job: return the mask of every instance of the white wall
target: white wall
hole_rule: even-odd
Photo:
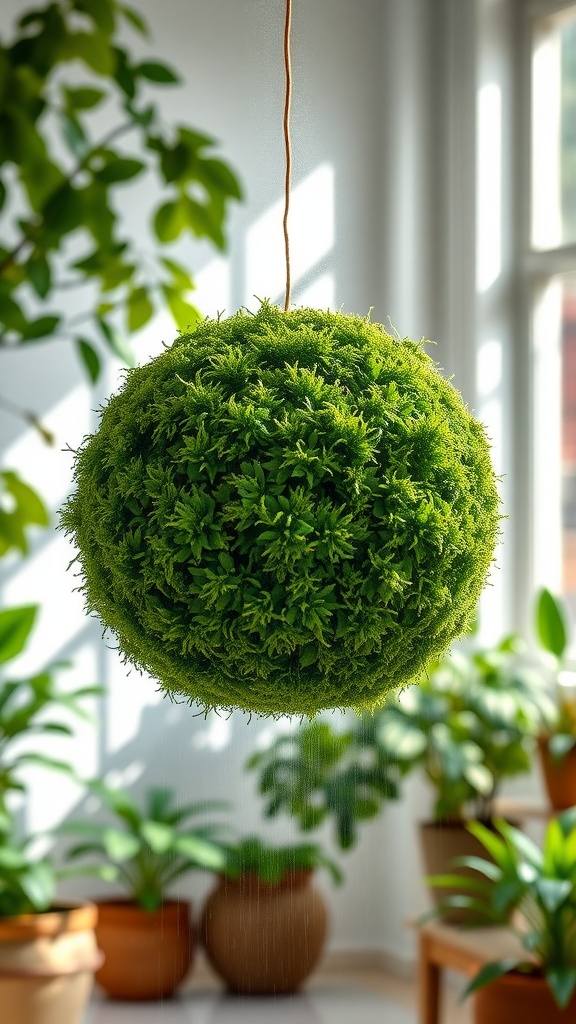
[[[295,0],[293,36],[294,87],[293,126],[294,189],[292,235],[295,267],[294,302],[345,308],[392,324],[401,333],[431,337],[442,327],[455,331],[443,268],[451,245],[446,216],[454,197],[445,193],[445,125],[440,112],[459,85],[450,79],[443,61],[459,56],[464,76],[474,72],[461,58],[461,46],[472,38],[447,37],[445,29],[458,32],[460,0]],[[152,26],[154,43],[142,51],[160,55],[181,70],[186,85],[160,93],[166,118],[186,121],[216,136],[243,179],[247,202],[232,213],[229,257],[222,259],[205,243],[179,246],[198,278],[198,302],[206,314],[254,304],[254,294],[282,299],[281,206],[283,175],[281,123],[283,79],[281,51],[282,3],[276,0],[142,0],[137,4]],[[128,673],[100,638],[98,624],[86,620],[67,563],[72,555],[64,538],[52,532],[38,538],[31,559],[7,563],[2,597],[6,604],[40,600],[43,611],[34,650],[22,660],[21,671],[55,657],[67,656],[75,663],[68,680],[106,683],[108,693],[98,709],[99,730],[84,729],[75,749],[78,764],[86,774],[111,772],[138,791],[152,782],[176,786],[180,798],[226,797],[234,804],[234,821],[242,831],[263,830],[281,840],[298,839],[291,821],[263,825],[253,780],[241,770],[246,757],[272,728],[267,721],[241,716],[203,718],[159,698],[154,681]],[[348,883],[335,892],[322,880],[333,907],[333,946],[343,948],[377,947],[403,958],[412,955],[413,943],[404,921],[423,907],[413,818],[426,810],[426,799],[417,785],[410,785],[404,803],[390,807],[378,822],[367,825],[358,848],[343,860]],[[56,449],[48,450],[17,421],[0,412],[5,466],[15,466],[58,508],[70,484],[70,457],[63,447],[75,448],[96,420],[91,411],[118,382],[118,365],[110,365],[106,381],[93,394],[63,344],[54,342],[2,357],[2,390],[39,412],[57,435]],[[37,776],[26,816],[29,829],[44,828],[74,811],[79,791],[53,778]],[[135,345],[142,361],[175,333],[162,316]],[[152,193],[127,193],[122,212],[137,232]],[[457,362],[466,370],[466,359],[449,338],[435,351],[449,371]],[[193,876],[180,889],[199,900],[208,882]],[[2,23],[22,4],[12,0],[3,6]]]

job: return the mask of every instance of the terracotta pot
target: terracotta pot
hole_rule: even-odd
[[[474,997],[474,1024],[513,1024],[518,1021],[524,1024],[572,1024],[576,1019],[576,997],[573,997],[568,1006],[562,1010],[558,1007],[544,978],[511,972],[477,992]]]
[[[554,759],[550,753],[548,746],[548,737],[543,737],[538,740],[538,744],[543,776],[549,800],[553,809],[562,810],[576,805],[576,748],[571,749],[561,760]]]
[[[317,964],[326,938],[328,918],[324,900],[311,884],[312,871],[293,870],[287,873],[278,884],[269,884],[248,873],[235,880],[223,877],[209,896],[203,910],[200,923],[200,936],[205,946],[209,961],[231,991],[256,994],[292,993],[298,990]]]
[[[172,996],[192,965],[194,952],[194,938],[190,917],[190,903],[183,901],[168,901],[156,911],[149,913],[130,901],[117,900],[113,901],[97,901],[99,912],[97,941],[105,956],[105,962],[95,976],[99,986],[112,998],[122,1000],[155,1000]]]
[[[97,947],[94,929],[97,921],[97,910],[94,904],[65,904],[47,912],[0,919],[0,1019],[7,1024],[80,1024],[92,988],[94,972],[103,960]]]
[[[465,856],[475,856],[485,859],[491,859],[489,853],[476,837],[466,830],[466,822],[457,821],[448,823],[430,822],[420,824],[420,833],[422,856],[426,875],[453,874],[471,877],[477,880],[481,877],[471,869],[460,867],[455,868],[452,863],[454,859]],[[468,894],[464,888],[437,888],[430,886],[428,890],[434,907],[438,907],[449,896]],[[455,908],[442,916],[444,921],[455,924],[470,923],[478,920],[478,915],[464,908],[460,909]]]

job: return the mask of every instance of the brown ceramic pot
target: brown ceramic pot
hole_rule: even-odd
[[[475,856],[485,859],[491,859],[489,853],[476,837],[469,832],[464,821],[442,823],[436,822],[421,823],[420,828],[421,850],[426,875],[438,875],[453,874],[471,877],[478,880],[478,873],[464,867],[454,867],[453,862],[456,858],[467,856]],[[449,923],[458,924],[470,923],[479,917],[465,908],[455,908],[443,914],[443,920]],[[437,888],[430,886],[429,891],[433,906],[437,908],[449,896],[468,894],[467,890],[457,888]]]
[[[94,929],[97,918],[97,910],[94,904],[64,904],[48,912],[0,919],[0,1020],[6,1024],[80,1024],[92,988],[94,972],[103,960],[97,947]]]
[[[328,917],[323,899],[311,884],[312,871],[293,870],[286,873],[278,884],[263,883],[257,876],[247,873],[236,880],[222,877],[205,904],[200,923],[200,936],[205,946],[209,961],[231,991],[256,994],[292,993],[298,990],[317,964],[326,938]]]
[[[554,759],[551,755],[548,746],[548,737],[541,737],[538,742],[540,759],[544,781],[550,803],[554,810],[563,810],[576,805],[576,747],[569,751],[564,757],[559,760]]]
[[[147,912],[130,901],[112,901],[98,901],[99,915],[97,930],[97,941],[105,956],[105,962],[95,976],[99,985],[111,998],[123,1000],[154,1000],[172,996],[193,963],[194,939],[190,916],[190,903],[183,901],[168,901],[155,912]]]
[[[480,990],[474,996],[474,1024],[540,1024],[573,1024],[576,1020],[576,997],[573,997],[568,1006],[562,1011],[557,1005],[547,984],[543,978],[511,972]]]

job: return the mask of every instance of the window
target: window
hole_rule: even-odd
[[[536,581],[564,594],[576,623],[576,3],[540,2],[533,5],[529,35],[531,51],[531,181],[529,206],[530,238],[526,265],[528,272],[528,299],[531,306],[533,387],[534,511],[533,539]]]

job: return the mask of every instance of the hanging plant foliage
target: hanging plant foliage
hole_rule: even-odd
[[[63,510],[63,524],[78,546],[87,606],[112,630],[127,661],[157,677],[166,691],[209,707],[240,708],[264,714],[313,714],[324,707],[375,707],[389,689],[410,682],[466,628],[488,573],[498,532],[499,500],[484,431],[419,344],[389,336],[381,326],[358,316],[307,309],[284,312],[265,302],[255,316],[243,310],[226,320],[206,320],[147,365],[128,371],[123,389],[105,406],[99,429],[78,451],[75,470],[76,490]]]

